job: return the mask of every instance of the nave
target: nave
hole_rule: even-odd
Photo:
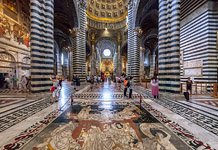
[[[218,134],[217,130],[218,124],[217,107],[202,103],[197,100],[193,100],[190,102],[170,100],[163,95],[158,99],[152,99],[150,91],[146,90],[141,86],[134,86],[133,99],[123,98],[123,85],[114,83],[110,84],[106,82],[92,85],[83,85],[75,91],[71,84],[65,81],[59,98],[58,103],[51,104],[49,100],[49,95],[45,96],[29,97],[29,100],[21,97],[16,99],[8,96],[1,97],[1,110],[0,115],[1,123],[0,134],[2,149],[7,150],[13,149],[36,150],[47,149],[51,150],[55,149],[60,150],[71,149],[80,150],[110,150],[114,149],[133,150],[131,149],[140,150],[148,149],[152,150],[163,149],[169,150],[208,149],[215,149],[218,145]]]

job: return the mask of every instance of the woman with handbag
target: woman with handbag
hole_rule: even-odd
[[[58,78],[60,77],[57,76],[53,78],[50,76],[50,80],[51,80],[53,84],[51,88],[50,87],[51,97],[50,101],[51,99],[50,103],[53,103],[56,98],[57,100],[57,92],[58,90],[57,89],[59,81]]]
[[[157,78],[157,76],[154,76],[151,81],[151,88],[152,94],[154,98],[158,98],[159,92],[159,82]]]

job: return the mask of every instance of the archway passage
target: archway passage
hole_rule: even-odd
[[[0,89],[6,88],[5,85],[6,87],[5,78],[8,77],[12,77],[12,76],[16,77],[16,61],[13,55],[10,54],[6,52],[0,52]]]

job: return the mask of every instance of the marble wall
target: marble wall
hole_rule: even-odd
[[[28,5],[26,6],[14,4],[13,5],[2,1],[0,1],[0,73],[8,74],[10,75],[14,75],[19,79],[23,75],[29,76],[30,75],[29,71],[30,67],[30,50],[29,33],[29,29],[30,21],[27,16],[29,15],[28,12],[29,8]]]

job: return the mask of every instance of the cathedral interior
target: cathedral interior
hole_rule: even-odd
[[[0,0],[0,149],[5,150],[138,150],[214,150],[218,149],[218,0],[212,0]]]

